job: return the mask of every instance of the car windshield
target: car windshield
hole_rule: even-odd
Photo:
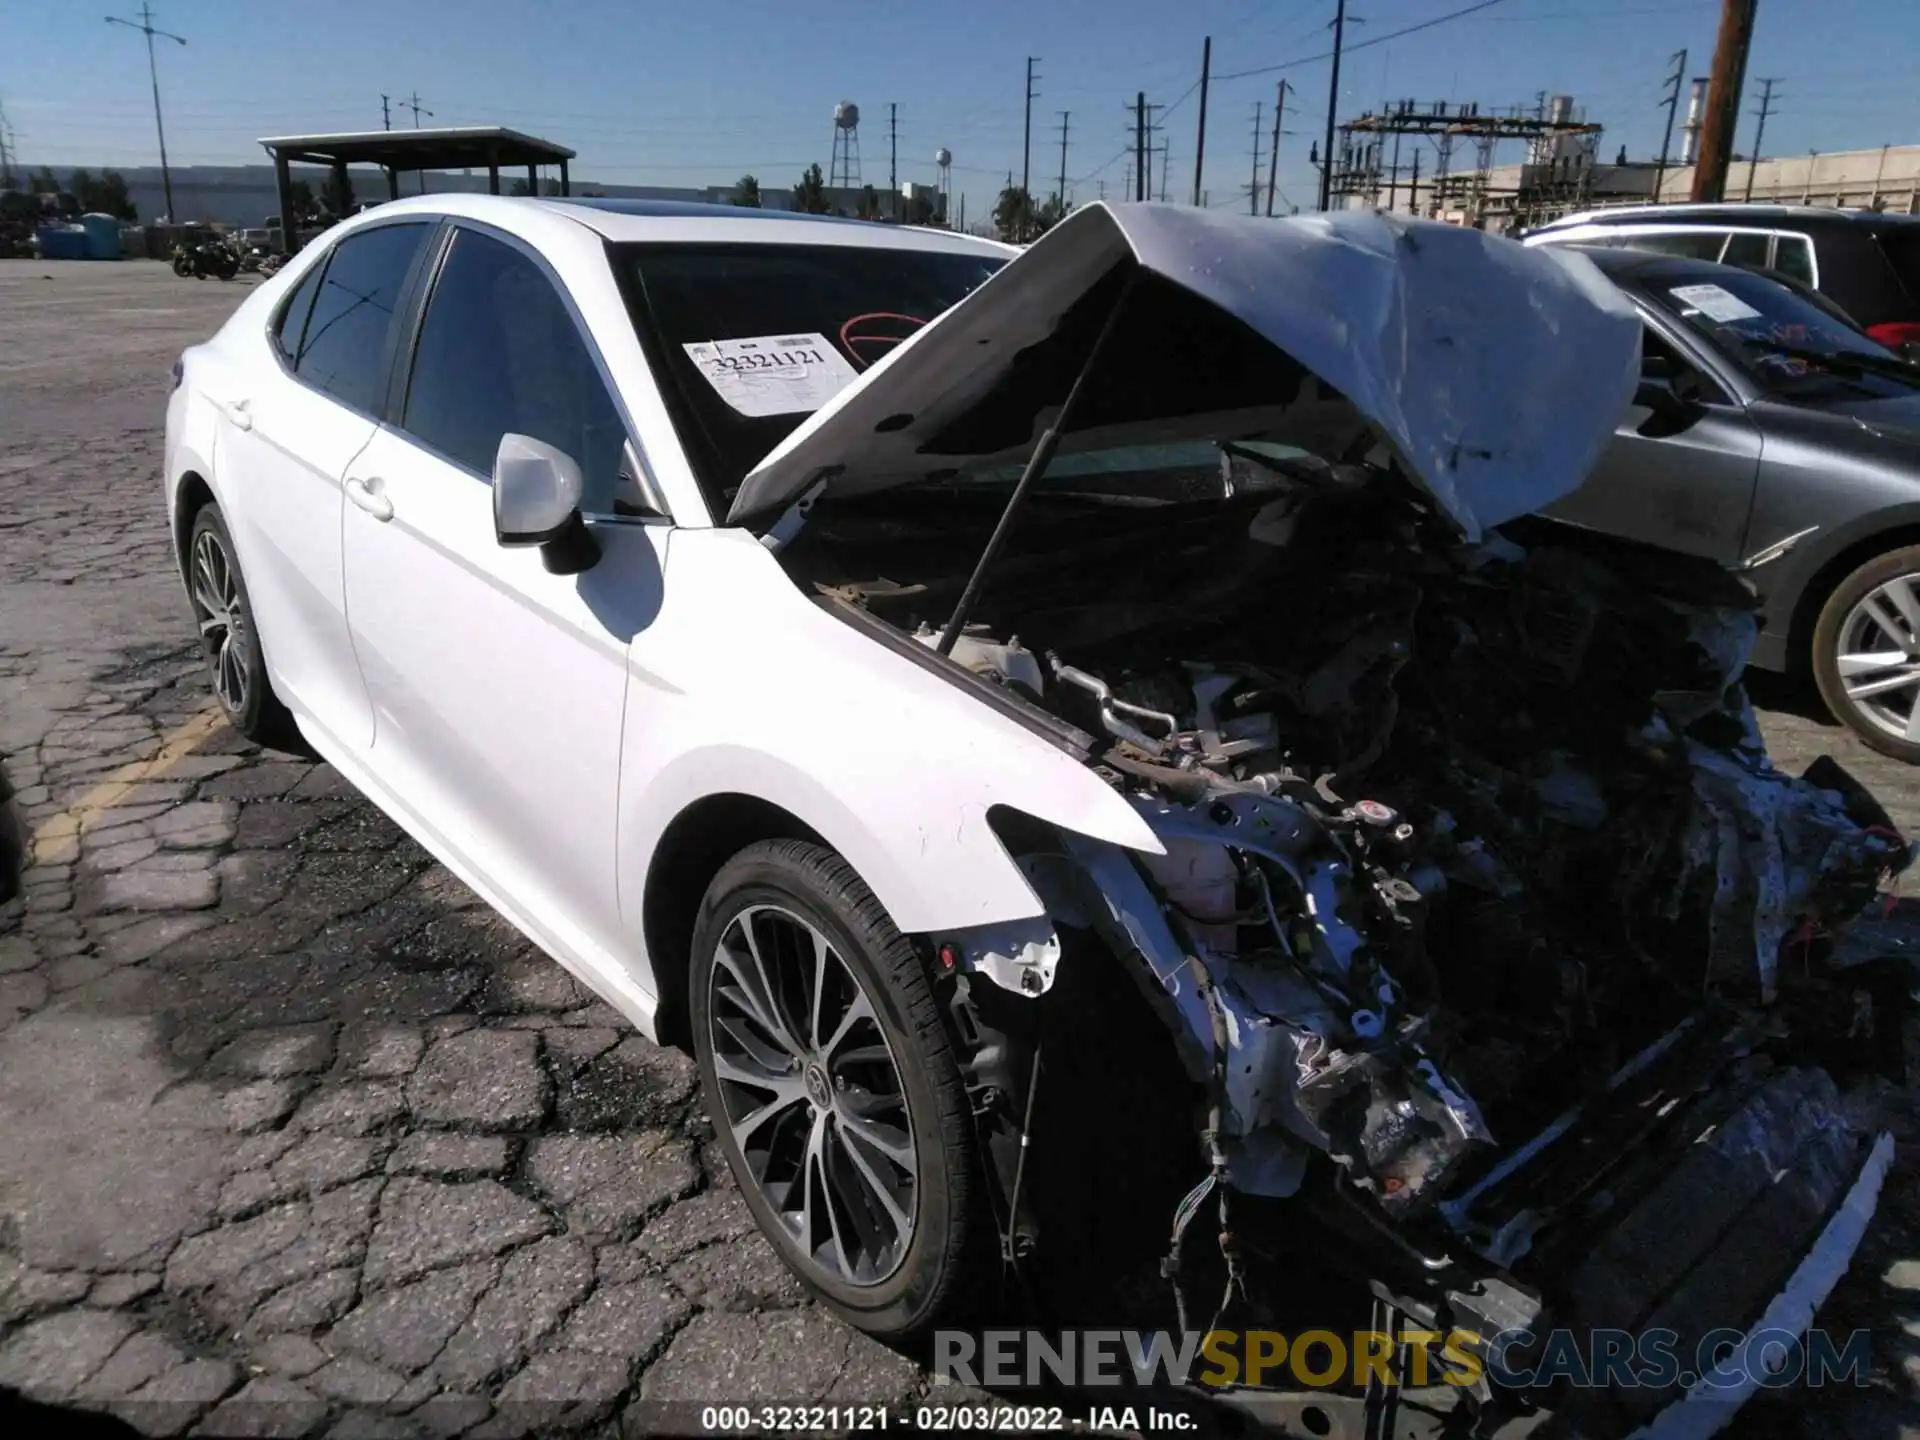
[[[1641,278],[1641,289],[1648,299],[1708,341],[1767,390],[1785,393],[1866,374],[1909,386],[1920,383],[1920,373],[1840,317],[1775,280],[1759,274],[1718,268],[1711,272],[1655,273]]]
[[[1006,262],[996,255],[867,246],[734,244],[730,245],[632,245],[619,256],[638,327],[683,443],[715,513],[724,514],[743,477],[817,408],[912,334],[975,289]]]

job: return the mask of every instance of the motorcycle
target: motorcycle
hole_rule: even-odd
[[[203,279],[212,276],[223,281],[230,281],[239,273],[240,262],[232,247],[216,239],[190,244],[184,241],[175,245],[172,255],[172,268],[177,276]]]

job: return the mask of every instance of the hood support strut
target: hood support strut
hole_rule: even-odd
[[[989,568],[1004,545],[1014,519],[1035,482],[1043,475],[1073,414],[1077,402],[1115,330],[1142,270],[1136,265],[1112,307],[1053,423],[1044,431],[1029,458],[935,647],[940,654],[949,656],[978,599]]]

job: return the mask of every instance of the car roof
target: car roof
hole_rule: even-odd
[[[1649,250],[1638,250],[1628,247],[1592,245],[1570,242],[1553,248],[1574,251],[1588,257],[1609,279],[1683,279],[1694,276],[1705,282],[1730,272],[1743,274],[1766,273],[1690,257],[1669,255]]]
[[[1736,228],[1775,228],[1787,220],[1799,226],[1858,227],[1877,230],[1920,224],[1919,218],[1863,209],[1781,204],[1740,204],[1684,203],[1678,204],[1620,206],[1571,214],[1535,228],[1531,233],[1538,234],[1591,225],[1645,224],[1649,223],[1706,224]]]
[[[989,240],[937,229],[734,206],[673,201],[610,199],[595,197],[514,197],[451,191],[384,202],[362,216],[442,215],[497,222],[511,230],[516,218],[544,214],[576,222],[612,243],[722,243],[851,247],[970,255],[1005,260],[1018,253],[1017,248]]]

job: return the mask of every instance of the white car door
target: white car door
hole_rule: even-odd
[[[276,691],[306,724],[315,724],[344,746],[363,750],[372,739],[372,714],[347,630],[341,542],[342,479],[375,432],[374,415],[384,391],[392,315],[431,223],[382,225],[348,236],[294,289],[266,339],[278,363],[217,371],[213,401],[223,416],[215,463],[228,520],[244,568]]]
[[[658,614],[669,529],[663,518],[612,517],[629,433],[591,350],[548,268],[517,242],[464,226],[454,231],[423,316],[405,397],[349,471],[344,531],[347,607],[375,718],[370,770],[381,785],[522,919],[533,918],[564,954],[620,953],[614,847],[629,643]],[[579,576],[550,574],[538,549],[499,546],[492,517],[491,466],[500,436],[512,430],[556,445],[581,464],[602,558]]]

